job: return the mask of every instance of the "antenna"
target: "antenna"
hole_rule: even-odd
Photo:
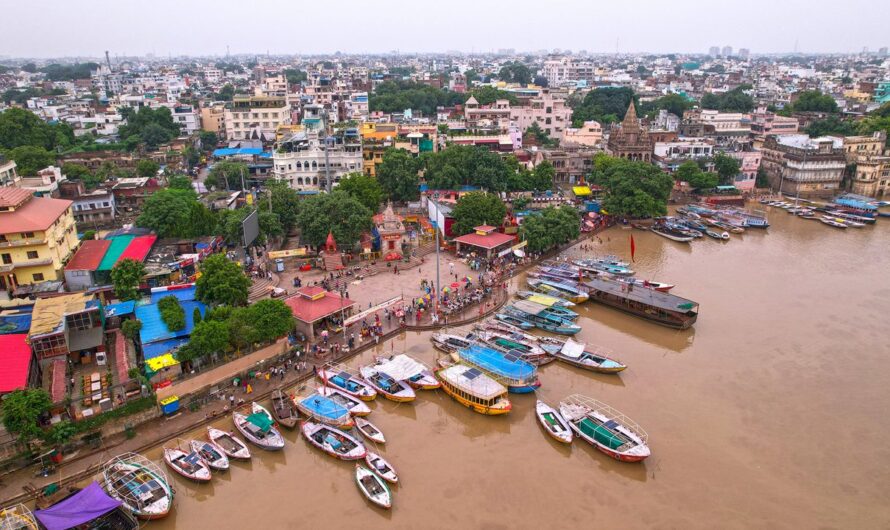
[[[111,66],[109,52],[107,49],[105,52],[106,63],[109,70],[110,71],[111,70]]]

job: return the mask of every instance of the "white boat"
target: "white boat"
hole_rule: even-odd
[[[834,220],[826,216],[822,216],[819,220],[824,224],[837,228],[842,229],[846,229],[847,225],[843,223]]]
[[[438,332],[432,334],[430,339],[436,349],[438,349],[447,353],[452,353],[464,348],[469,347],[472,343],[472,341],[460,335]]]
[[[373,365],[369,365],[360,367],[359,371],[366,382],[387,399],[397,402],[409,402],[415,400],[416,394],[409,384],[403,381],[398,380],[386,373],[379,370]]]
[[[388,509],[392,507],[392,495],[390,489],[380,477],[360,464],[356,464],[355,477],[358,488],[367,499],[378,506]]]
[[[269,419],[271,421],[274,423],[275,420],[270,411],[258,403],[253,401],[251,404],[251,412],[255,414],[257,413],[266,415]]]
[[[398,354],[387,357],[375,357],[376,362],[375,369],[386,374],[399,381],[405,382],[415,390],[434,390],[439,388],[440,384],[430,369],[426,365],[412,357],[405,354]]]
[[[318,394],[327,398],[341,406],[347,409],[352,416],[366,416],[372,411],[366,403],[336,388],[320,386],[317,389]]]
[[[379,454],[369,451],[368,451],[365,457],[365,461],[371,469],[382,478],[388,482],[393,483],[398,483],[398,476],[393,466]]]
[[[727,231],[720,232],[714,231],[709,229],[705,232],[709,237],[720,240],[730,240],[730,235]]]
[[[207,431],[208,438],[218,446],[229,458],[242,459],[246,460],[251,458],[250,450],[245,443],[233,434],[208,426]]]
[[[233,412],[233,418],[234,424],[240,433],[250,442],[266,450],[279,450],[284,448],[284,440],[281,434],[273,425],[271,417],[264,413],[253,413],[247,416],[237,412]]]
[[[651,452],[647,444],[647,435],[637,424],[615,409],[592,398],[574,394],[560,402],[559,411],[576,435],[611,457],[623,462],[639,462],[650,456]]]
[[[612,356],[611,352],[607,353],[600,348],[591,348],[584,344],[568,339],[563,344],[562,348],[553,354],[558,360],[586,370],[602,373],[612,374],[620,372],[626,369],[626,365],[616,359]]]
[[[109,460],[103,467],[102,487],[108,494],[122,503],[124,507],[140,519],[152,520],[166,517],[173,505],[174,492],[165,473],[155,464],[139,454],[126,453]]]
[[[202,440],[197,440],[193,439],[189,441],[189,445],[192,451],[197,453],[202,459],[211,469],[216,470],[223,471],[228,469],[230,465],[229,459],[220,446],[213,442]]]
[[[385,438],[381,430],[377,428],[374,424],[367,420],[359,417],[355,421],[357,430],[364,436],[370,440],[382,444],[386,442]]]
[[[315,375],[322,380],[324,385],[337,388],[364,401],[370,401],[376,399],[376,392],[374,388],[370,386],[360,378],[350,373],[344,365],[336,364],[330,364],[317,370]]]
[[[573,439],[572,431],[567,423],[557,411],[542,401],[538,400],[536,404],[536,414],[539,422],[548,434],[557,441],[564,443],[571,443]]]
[[[164,462],[177,473],[186,478],[200,482],[206,482],[211,480],[212,476],[210,468],[202,459],[200,455],[196,452],[191,452],[187,453],[177,448],[164,447],[163,452]]]
[[[366,449],[363,443],[356,438],[340,430],[325,424],[306,421],[301,423],[301,432],[309,443],[333,457],[344,460],[358,460],[364,458],[366,454]]]

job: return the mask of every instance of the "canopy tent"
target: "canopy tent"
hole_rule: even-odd
[[[254,413],[247,416],[247,421],[255,426],[264,432],[268,432],[271,428],[273,424],[272,419],[264,413],[260,412],[258,413]]]
[[[118,508],[121,502],[108,496],[96,482],[92,483],[79,492],[64,500],[44,510],[38,510],[35,514],[40,523],[48,530],[64,530],[90,522]]]
[[[562,348],[561,352],[568,357],[576,359],[580,357],[583,354],[585,346],[583,343],[579,343],[571,339],[567,339]]]
[[[420,374],[427,369],[427,367],[404,354],[400,354],[387,361],[376,366],[377,371],[384,373],[399,381],[407,380]]]

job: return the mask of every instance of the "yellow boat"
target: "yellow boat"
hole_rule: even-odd
[[[443,390],[459,403],[470,408],[478,413],[486,415],[496,415],[505,414],[511,411],[512,407],[511,403],[507,397],[507,388],[475,368],[462,364],[454,364],[437,370],[435,375],[441,383]]]

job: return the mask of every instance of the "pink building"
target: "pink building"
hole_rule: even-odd
[[[743,191],[752,191],[755,187],[756,178],[762,158],[762,152],[759,150],[728,152],[726,154],[740,161],[740,173],[735,178],[734,185],[739,189]]]
[[[572,109],[567,106],[565,97],[563,92],[554,92],[547,88],[543,88],[538,95],[529,99],[529,105],[510,108],[510,116],[514,123],[523,131],[535,123],[553,139],[562,139],[565,129],[571,126]]]

